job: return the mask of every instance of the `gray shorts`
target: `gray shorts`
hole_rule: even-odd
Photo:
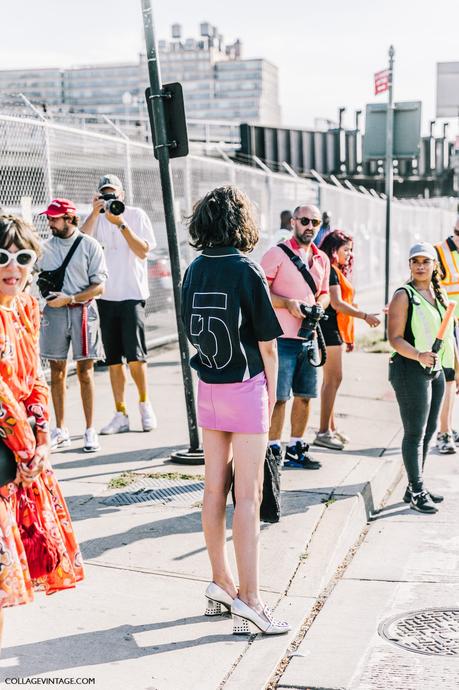
[[[40,354],[42,358],[50,360],[67,360],[70,346],[72,344],[72,354],[73,360],[80,360],[91,359],[96,360],[105,358],[100,331],[99,316],[96,302],[93,300],[87,307],[87,355],[83,351],[83,336],[82,317],[83,311],[81,307],[71,307],[52,308],[46,305],[43,312],[40,330]]]

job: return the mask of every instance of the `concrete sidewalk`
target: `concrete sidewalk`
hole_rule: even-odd
[[[0,664],[1,677],[86,678],[94,678],[98,690],[215,690],[263,689],[308,615],[321,605],[324,592],[366,525],[369,512],[379,505],[400,476],[401,461],[397,448],[400,423],[387,379],[387,355],[356,353],[345,357],[345,379],[337,406],[340,428],[353,439],[346,452],[313,451],[324,462],[321,471],[285,470],[282,476],[283,518],[277,525],[263,525],[261,539],[261,583],[265,600],[293,624],[289,636],[233,638],[231,618],[205,618],[203,593],[210,574],[200,523],[203,467],[185,467],[171,464],[165,459],[171,450],[187,446],[186,416],[177,348],[172,347],[153,353],[150,364],[151,396],[159,418],[159,430],[142,434],[133,385],[129,386],[128,402],[132,433],[102,438],[102,451],[88,456],[81,451],[83,426],[77,380],[69,380],[67,423],[74,435],[72,448],[51,457],[68,502],[86,565],[86,579],[76,590],[46,598],[39,594],[32,605],[6,611],[5,646]],[[107,372],[97,372],[97,428],[112,416],[112,404]],[[310,426],[316,427],[318,407],[316,403]],[[228,528],[233,508],[228,506]],[[140,475],[120,478],[126,472]],[[112,479],[118,487],[108,487]]]

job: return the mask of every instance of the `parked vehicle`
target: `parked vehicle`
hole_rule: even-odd
[[[167,310],[173,308],[173,287],[171,271],[170,260],[166,249],[156,249],[148,259],[147,270],[150,295],[146,302],[145,311],[146,315],[162,310]]]

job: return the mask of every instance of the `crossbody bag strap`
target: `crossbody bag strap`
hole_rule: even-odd
[[[317,287],[313,278],[305,263],[301,259],[298,255],[294,253],[291,249],[281,242],[280,244],[276,245],[289,257],[292,262],[296,267],[301,274],[313,293],[314,297],[317,295]]]
[[[65,271],[70,261],[83,238],[83,235],[80,235],[75,241],[71,247],[64,260],[60,267],[63,271]]]

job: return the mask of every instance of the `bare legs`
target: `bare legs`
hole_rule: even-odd
[[[51,376],[51,391],[53,404],[56,420],[56,427],[61,428],[64,426],[65,416],[65,408],[67,365],[67,360],[50,360]],[[93,426],[94,393],[95,393],[93,367],[94,363],[92,359],[80,360],[76,362],[77,374],[80,386],[80,390],[86,424],[87,429]]]
[[[252,608],[261,608],[259,592],[259,511],[262,491],[263,469],[267,440],[266,434],[233,434],[225,432],[203,429],[203,441],[206,464],[206,475],[202,519],[206,543],[211,563],[213,580],[234,598],[237,592],[227,558],[225,525],[226,501],[231,482],[231,455],[234,461],[236,505],[233,522],[233,536],[239,579],[239,597]]]
[[[93,360],[81,360],[76,363],[78,377],[80,386],[80,390],[87,430],[93,426],[94,398],[95,394],[94,373],[94,364]]]
[[[306,398],[294,397],[291,413],[291,437],[302,438],[306,430],[309,418],[310,408],[310,399]],[[281,438],[285,417],[285,413],[286,401],[277,401],[275,404],[269,434],[269,440],[275,440]]]
[[[56,427],[62,428],[64,422],[66,385],[67,365],[67,360],[50,360],[51,378],[51,392],[52,398],[56,421]]]
[[[205,485],[202,514],[202,521],[205,539],[212,570],[212,578],[214,582],[227,591],[233,599],[236,595],[236,589],[228,561],[226,543],[226,502],[231,483],[232,468],[231,463],[231,434],[226,432],[203,429],[203,444],[205,456]]]
[[[342,346],[327,346],[327,358],[323,370],[323,379],[321,391],[320,427],[319,432],[321,433],[335,429],[333,412],[337,393],[342,381]]]
[[[235,483],[236,505],[233,521],[233,536],[239,579],[239,598],[253,608],[261,608],[261,604],[259,592],[259,544],[260,522],[260,505],[262,496],[263,478],[263,465],[266,452],[267,440],[267,434],[232,434],[235,472]]]
[[[125,389],[127,380],[125,366],[122,364],[109,365],[110,378],[115,404],[117,407],[125,402]],[[130,372],[138,391],[140,402],[146,401],[148,397],[147,388],[147,366],[146,362],[136,361],[128,362]]]
[[[447,381],[445,385],[445,392],[442,404],[440,416],[440,433],[451,433],[452,429],[452,419],[455,399],[456,385],[456,381]]]

